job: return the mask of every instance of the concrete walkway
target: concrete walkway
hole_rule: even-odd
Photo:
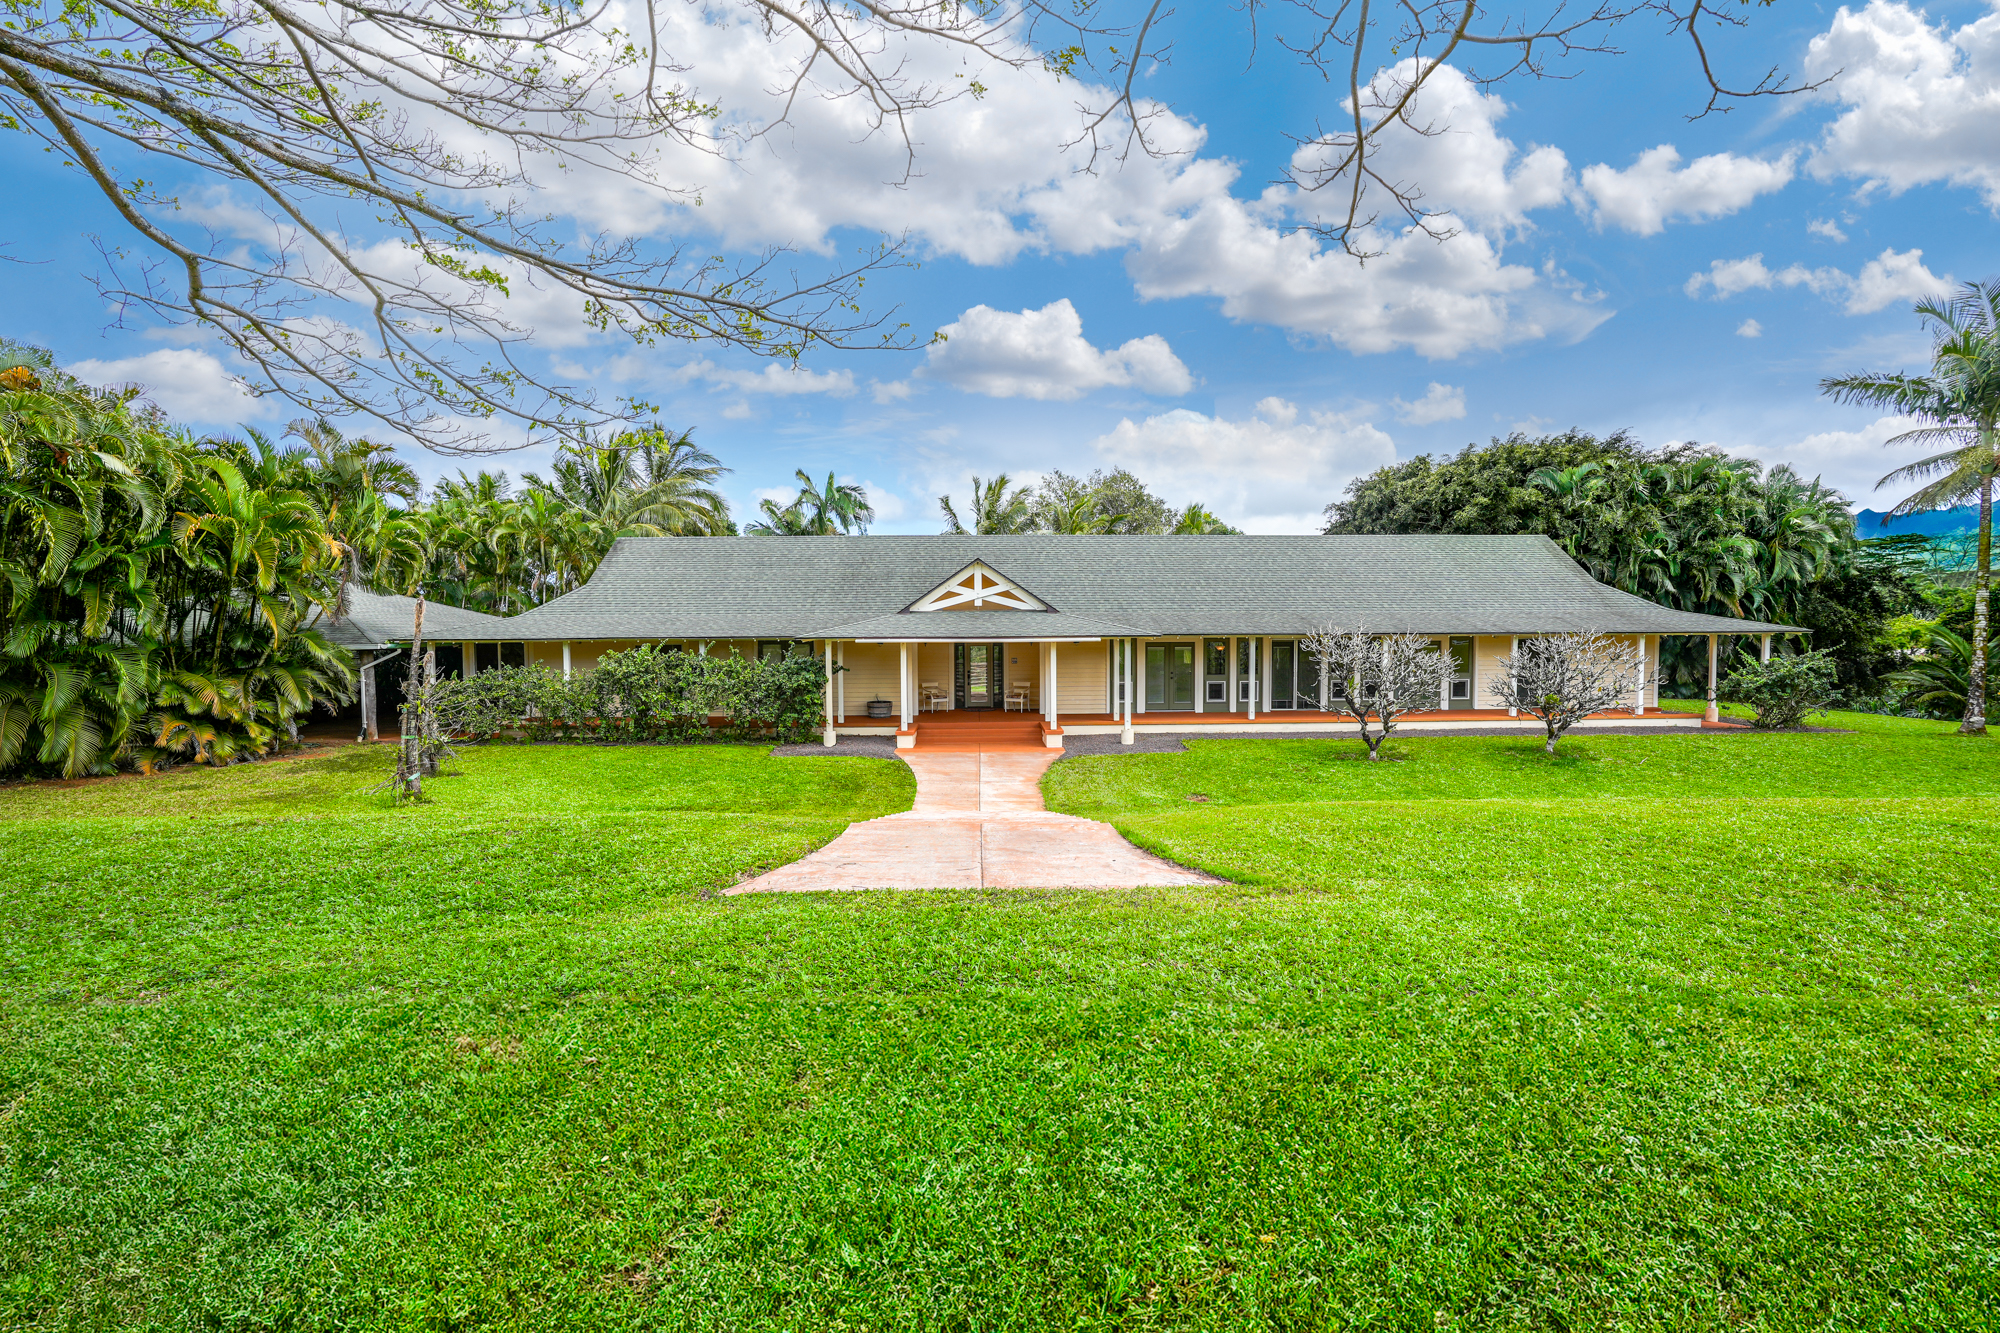
[[[1047,812],[1039,780],[1061,753],[1045,750],[1040,753],[909,753],[903,757],[917,775],[917,795],[911,811],[855,823],[823,849],[724,892],[795,892],[861,889],[1189,886],[1221,882],[1173,865],[1132,846],[1108,824]]]

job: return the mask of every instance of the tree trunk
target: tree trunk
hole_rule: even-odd
[[[1992,480],[1990,476],[1982,484],[1980,493],[1978,558],[1975,575],[1974,611],[1972,637],[1972,652],[1968,681],[1966,710],[1959,732],[1965,735],[1984,735],[1986,731],[1985,710],[1990,577],[1992,542]],[[1993,427],[1989,426],[1981,432],[1989,447],[1999,447]]]
[[[1546,738],[1545,743],[1545,753],[1549,755],[1555,755],[1557,746],[1558,735],[1554,733],[1550,733]]]

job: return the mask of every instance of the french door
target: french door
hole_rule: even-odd
[[[1145,682],[1147,711],[1192,711],[1195,707],[1195,648],[1192,643],[1170,644],[1145,645]]]
[[[998,643],[957,644],[954,651],[958,707],[970,709],[999,708],[1004,700],[1004,647]]]

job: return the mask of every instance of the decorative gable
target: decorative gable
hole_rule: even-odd
[[[986,610],[1048,611],[1053,609],[1019,585],[1003,576],[982,561],[976,561],[905,609],[910,612]]]

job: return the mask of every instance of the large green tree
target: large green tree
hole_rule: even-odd
[[[1517,435],[1443,459],[1421,456],[1354,480],[1345,498],[1327,508],[1327,533],[1543,533],[1555,540],[1596,579],[1681,610],[1767,619],[1828,633],[1848,689],[1873,690],[1894,665],[1871,648],[1891,618],[1915,608],[1917,590],[1905,571],[1865,555],[1844,497],[1818,480],[1689,444],[1650,451],[1622,433],[1602,439],[1576,431],[1538,439]],[[1705,674],[1705,652],[1696,641],[1668,638],[1662,650],[1670,680],[1690,682]],[[1724,653],[1748,651],[1748,644],[1735,644]]]

